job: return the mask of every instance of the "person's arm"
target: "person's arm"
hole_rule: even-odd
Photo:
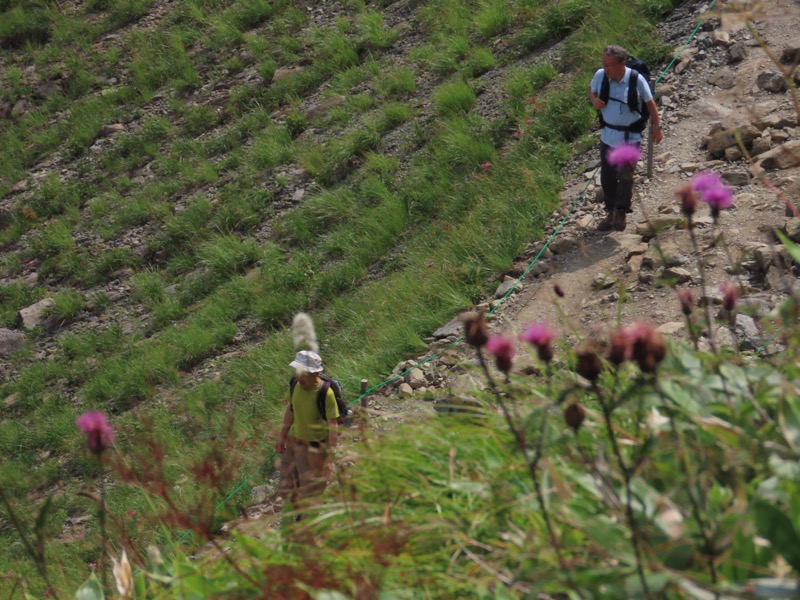
[[[275,448],[276,452],[280,454],[286,450],[286,441],[288,433],[293,423],[293,412],[291,403],[287,406],[277,443],[276,441]]]
[[[663,139],[663,134],[660,116],[655,100],[650,99],[646,104],[653,126],[653,140],[655,144],[659,144]]]
[[[331,452],[336,446],[338,442],[338,419],[327,419],[328,433],[328,448]]]
[[[594,90],[600,90],[603,75],[601,75],[602,71],[598,71],[594,76],[588,87],[588,93],[591,104],[597,110],[601,110],[605,107],[607,103],[602,101],[599,96]]]
[[[588,89],[589,98],[594,108],[598,110],[602,110],[606,106],[606,102],[604,102],[600,99],[598,95],[593,92],[591,84]]]

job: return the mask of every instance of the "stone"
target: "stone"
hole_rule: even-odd
[[[756,85],[761,89],[773,93],[783,93],[786,89],[786,80],[782,73],[771,71],[766,71],[759,74],[756,81]]]
[[[439,328],[432,334],[434,338],[439,339],[462,335],[464,331],[464,323],[458,318],[454,318],[446,324]]]
[[[708,152],[713,155],[719,155],[723,153],[726,148],[737,145],[737,133],[742,139],[743,143],[747,146],[751,144],[754,139],[760,137],[761,131],[753,125],[747,125],[739,127],[728,129],[714,133],[708,143],[707,148]]]
[[[409,384],[405,383],[400,384],[399,389],[398,387],[398,392],[401,397],[408,397],[413,396],[414,392],[413,388]]]
[[[744,314],[738,313],[735,318],[735,328],[736,334],[739,340],[739,347],[743,350],[757,350],[761,345],[760,332],[753,318]]]
[[[255,486],[255,487],[251,489],[250,496],[250,500],[251,504],[262,504],[266,502],[268,498],[272,495],[273,491],[272,487],[268,485]]]
[[[44,324],[48,310],[55,305],[55,301],[51,298],[45,298],[26,308],[20,310],[18,314],[24,327],[29,330],[38,326]]]
[[[737,63],[743,61],[747,56],[748,50],[746,44],[740,42],[736,42],[728,48],[728,58],[729,62],[733,63]]]
[[[114,124],[108,124],[103,126],[100,130],[97,137],[99,138],[112,136],[117,133],[124,132],[126,127],[120,123],[116,123]]]
[[[734,186],[744,186],[750,184],[750,177],[748,171],[736,171],[732,172],[725,172],[721,174],[721,179],[729,185]]]
[[[729,162],[734,162],[740,160],[744,156],[741,150],[738,146],[732,146],[725,149],[724,154],[725,159]]]
[[[764,170],[783,170],[797,165],[797,157],[800,156],[800,140],[792,140],[773,149],[761,156],[758,163]]]
[[[426,384],[426,380],[425,375],[422,370],[418,368],[414,368],[407,373],[404,378],[404,382],[411,386],[411,388],[415,390],[418,389]]]
[[[310,106],[306,111],[305,116],[308,121],[313,121],[326,115],[334,108],[342,106],[346,103],[346,97],[342,95],[335,95]]]
[[[729,67],[726,66],[714,72],[707,80],[709,84],[714,85],[722,89],[732,89],[735,85],[735,78],[733,70]]]
[[[762,136],[762,137],[757,138],[753,141],[751,149],[751,155],[756,156],[763,154],[769,151],[772,147],[771,138]]]
[[[680,284],[692,281],[692,276],[690,272],[684,268],[678,267],[670,267],[665,269],[663,275],[664,278],[674,280]]]
[[[602,290],[607,289],[614,285],[617,281],[616,278],[605,272],[601,272],[596,274],[593,280],[593,288],[596,290]]]
[[[0,357],[8,358],[15,352],[21,348],[25,340],[25,333],[20,332],[4,328],[0,328]]]
[[[740,300],[738,304],[738,309],[741,313],[752,316],[754,315],[758,318],[762,318],[768,314],[772,308],[769,302],[761,298],[753,297],[745,297]]]
[[[563,237],[557,237],[550,245],[550,250],[557,255],[566,253],[575,248],[577,242],[575,237],[567,235]]]
[[[784,49],[781,54],[780,61],[784,64],[792,66],[797,65],[800,61],[800,46],[793,46]]]
[[[517,279],[510,277],[506,277],[503,283],[501,283],[495,291],[494,298],[499,299],[505,297],[509,292],[514,291],[520,291],[521,286],[517,285],[518,281]]]
[[[586,215],[577,220],[577,225],[581,230],[593,230],[596,226],[596,221],[593,215]]]
[[[637,234],[647,237],[651,237],[660,232],[675,228],[683,224],[685,218],[681,215],[659,215],[646,221],[640,222],[636,224],[636,230]]]
[[[673,335],[678,332],[685,328],[685,323],[678,321],[665,323],[656,328],[656,332],[665,335]]]
[[[30,110],[31,104],[26,98],[22,98],[17,101],[12,108],[10,112],[11,117],[16,119],[24,115]]]

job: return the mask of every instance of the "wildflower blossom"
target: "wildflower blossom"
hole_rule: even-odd
[[[729,208],[733,206],[733,194],[731,188],[724,184],[717,173],[706,171],[695,176],[692,181],[691,186],[694,191],[699,195],[701,200],[710,205],[713,219],[718,219],[720,210]]]
[[[487,175],[491,173],[492,166],[492,162],[486,162],[480,165],[483,170]]]
[[[490,336],[485,349],[495,356],[496,363],[498,370],[506,373],[511,370],[515,349],[515,345],[513,340],[498,335]]]
[[[718,187],[723,185],[721,178],[717,173],[710,171],[703,171],[693,176],[691,183],[691,188],[697,193],[701,194],[708,189]]]
[[[565,293],[563,289],[559,284],[554,284],[554,285],[553,289],[555,294],[560,298],[564,298],[565,297]]]
[[[718,186],[720,187],[711,188],[702,193],[701,199],[712,207],[712,211],[716,210],[717,212],[722,209],[726,209],[733,206],[733,194],[731,189],[726,186]]]
[[[541,323],[537,323],[530,326],[520,337],[520,339],[530,344],[536,348],[539,358],[544,362],[550,362],[553,357],[552,342],[555,336],[555,332],[545,324]]]
[[[641,157],[641,151],[637,145],[624,143],[614,148],[609,152],[608,157],[609,163],[618,168],[629,166],[635,164]]]
[[[95,454],[101,454],[110,444],[114,438],[114,433],[106,414],[99,411],[87,411],[78,417],[76,421],[77,426],[86,434],[88,447]]]

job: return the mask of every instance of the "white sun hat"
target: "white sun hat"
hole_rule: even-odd
[[[297,353],[295,358],[289,365],[299,371],[305,371],[311,373],[323,372],[323,366],[321,357],[316,352],[304,350]]]

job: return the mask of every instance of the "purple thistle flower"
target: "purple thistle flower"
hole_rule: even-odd
[[[712,209],[717,211],[729,208],[733,206],[733,195],[732,191],[729,187],[722,185],[710,188],[701,193],[701,200],[710,205]]]
[[[637,145],[624,143],[612,149],[608,154],[608,159],[609,163],[618,168],[626,167],[635,164],[641,157],[641,151]]]
[[[693,176],[691,183],[691,187],[698,193],[702,195],[705,190],[722,186],[723,184],[721,178],[716,172],[708,171],[703,171]]]
[[[500,371],[507,373],[511,368],[515,350],[515,346],[514,341],[505,337],[497,335],[492,335],[485,346],[488,352],[495,356],[497,367]]]
[[[537,350],[539,358],[544,362],[550,362],[553,357],[552,342],[555,336],[555,332],[548,326],[542,323],[537,323],[530,326],[520,337],[520,339],[534,346]]]
[[[114,439],[114,432],[105,413],[94,411],[88,411],[79,416],[76,422],[77,426],[86,434],[88,446],[91,452],[98,455],[104,451]]]

